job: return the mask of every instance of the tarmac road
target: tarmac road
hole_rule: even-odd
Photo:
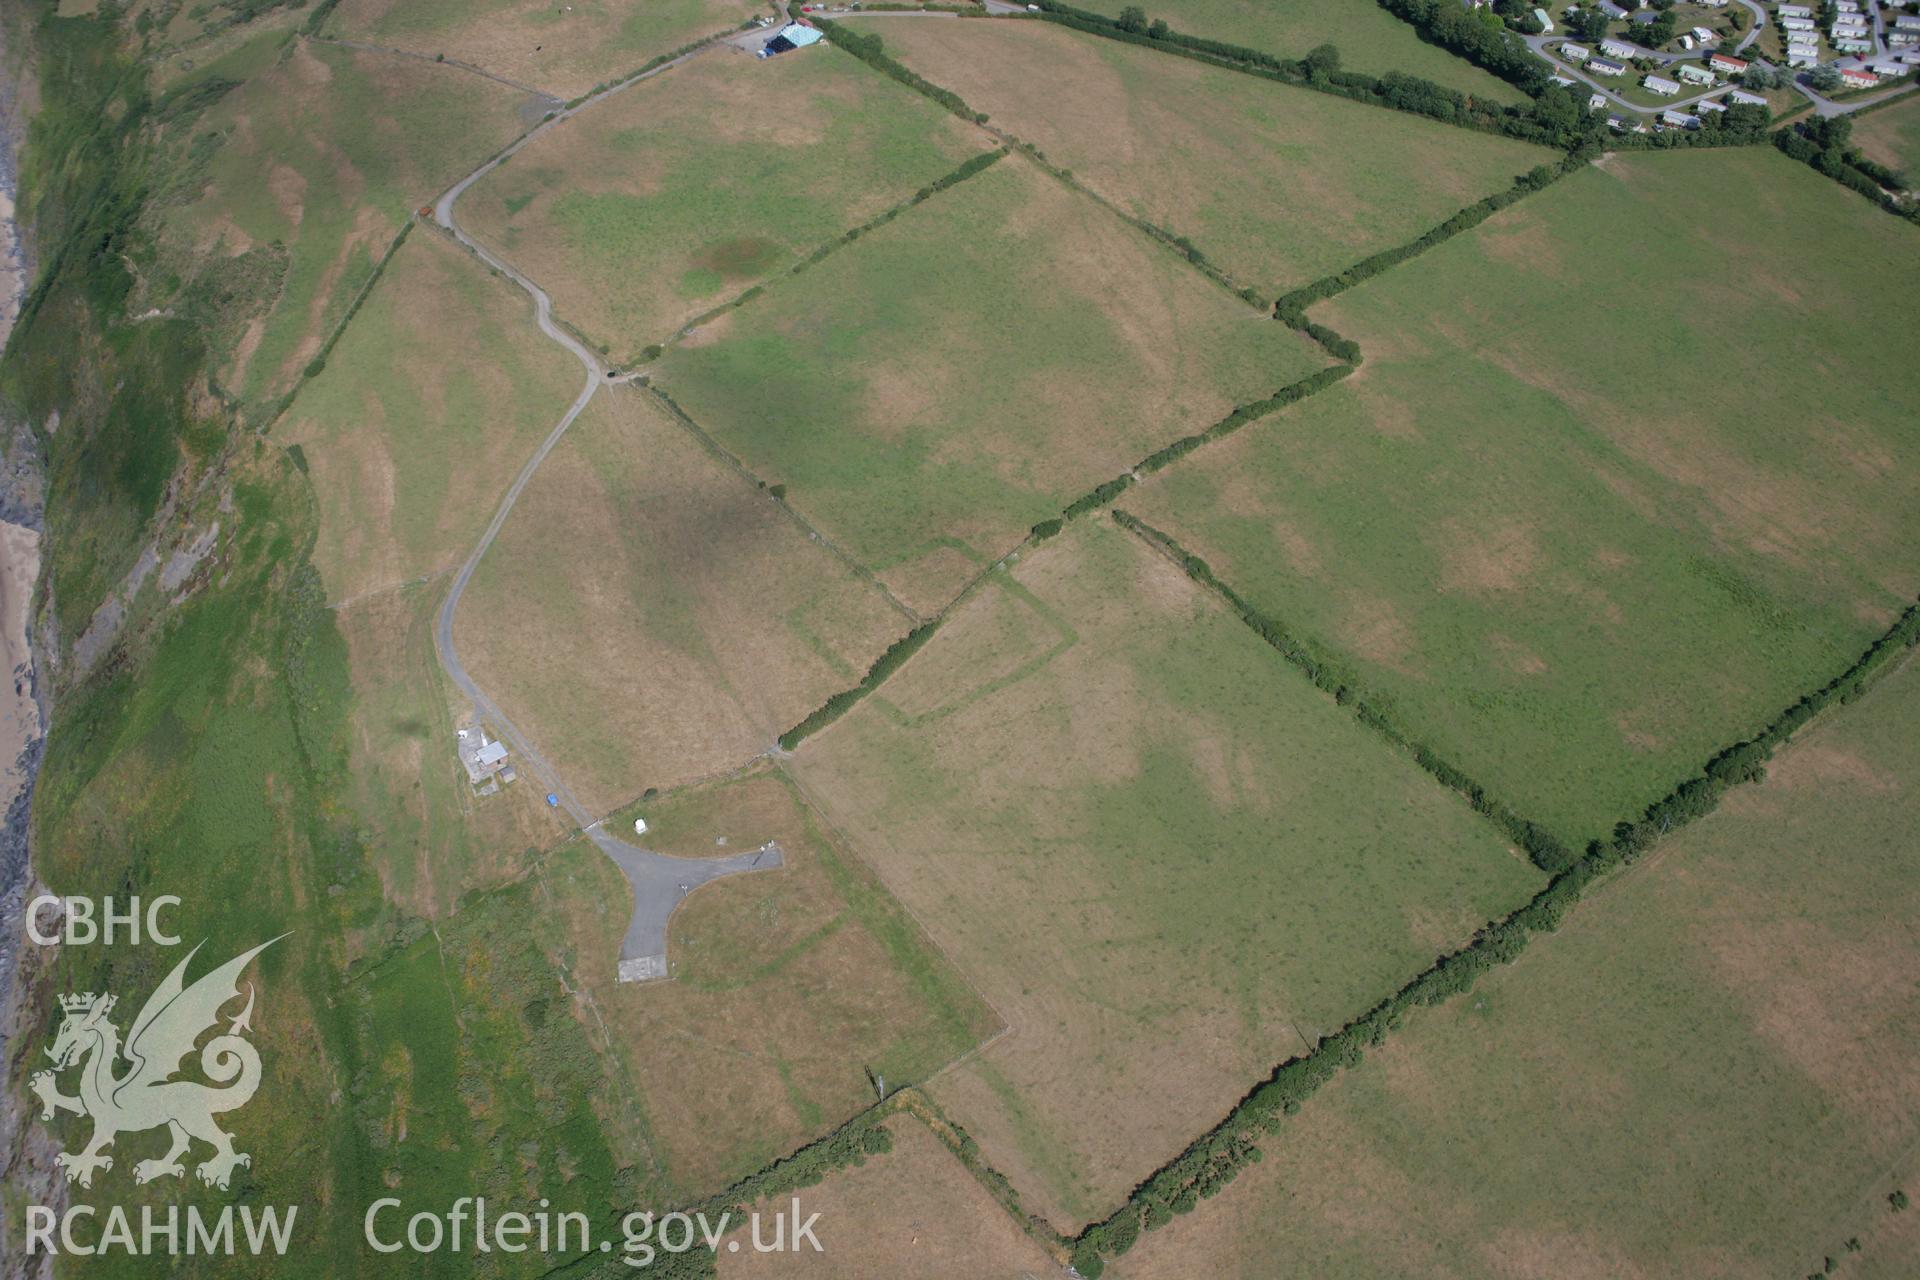
[[[606,371],[596,353],[553,320],[551,298],[541,287],[465,232],[454,213],[457,199],[478,180],[540,136],[581,111],[637,83],[669,70],[713,46],[704,46],[557,113],[448,189],[433,205],[433,218],[462,244],[533,297],[539,330],[578,359],[585,373],[582,388],[559,421],[516,475],[479,540],[455,575],[436,618],[433,633],[437,657],[453,683],[518,756],[518,768],[558,799],[558,805],[626,875],[636,902],[621,952],[620,979],[637,981],[667,977],[667,924],[676,906],[694,889],[718,876],[782,865],[779,847],[722,859],[680,859],[647,851],[611,836],[568,788],[558,772],[475,681],[459,659],[454,634],[454,620],[464,591],[533,475],[606,381]]]

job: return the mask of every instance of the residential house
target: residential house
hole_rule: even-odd
[[[1667,109],[1662,111],[1659,118],[1662,124],[1672,127],[1693,129],[1700,127],[1701,122],[1699,117],[1676,109]]]
[[[1636,46],[1620,41],[1605,39],[1600,42],[1600,49],[1602,53],[1612,58],[1624,60],[1631,60],[1643,51]]]
[[[1696,64],[1681,64],[1674,69],[1681,80],[1694,84],[1710,86],[1718,82],[1713,72],[1707,68]]]
[[[1586,65],[1586,69],[1593,74],[1611,77],[1618,77],[1624,75],[1628,69],[1624,64],[1603,58],[1591,58]]]
[[[1767,106],[1767,99],[1763,96],[1736,88],[1730,91],[1725,97],[1725,101],[1738,105],[1744,105]]]
[[[1559,48],[1558,52],[1562,58],[1570,62],[1577,63],[1585,62],[1591,55],[1591,50],[1584,46],[1571,43],[1563,43]]]
[[[1682,86],[1676,82],[1657,75],[1649,74],[1642,79],[1641,84],[1650,91],[1661,96],[1674,96],[1681,92]]]
[[[1849,88],[1873,88],[1879,83],[1879,78],[1869,71],[1863,69],[1849,68],[1841,68],[1840,75],[1843,83]]]
[[[1749,63],[1745,60],[1721,53],[1716,52],[1709,57],[1708,64],[1713,70],[1730,75],[1742,73],[1748,69]]]

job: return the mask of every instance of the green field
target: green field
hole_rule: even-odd
[[[221,378],[254,408],[286,392],[334,329],[411,212],[520,132],[526,95],[462,72],[425,62],[301,41],[289,47],[276,64],[225,96],[179,140],[184,192],[193,196],[165,210],[170,237],[180,254],[246,255],[255,288],[270,302],[225,355]]]
[[[522,785],[492,797],[477,797],[457,760],[454,730],[466,711],[438,664],[430,630],[446,589],[442,581],[377,594],[334,613],[346,645],[353,683],[348,788],[352,809],[386,898],[425,919],[448,916],[469,893],[518,878],[536,851],[549,847],[566,832],[536,791]]]
[[[739,27],[749,18],[769,12],[770,6],[757,0],[575,0],[561,5],[542,0],[344,0],[327,21],[326,33],[456,59],[563,99],[578,95],[601,83],[640,69],[652,58],[671,53],[696,40]]]
[[[436,1204],[471,1195],[530,1207],[545,1197],[554,1209],[583,1212],[601,1232],[617,1232],[617,1211],[671,1195],[669,1181],[649,1140],[645,1105],[590,1010],[578,1001],[569,945],[550,931],[528,927],[551,912],[550,895],[539,882],[525,880],[470,899],[460,911],[341,983],[337,997],[368,1055],[353,1084],[351,1107],[331,1108],[339,1128],[353,1127],[369,1151],[355,1195],[370,1207],[379,1196]],[[445,1252],[426,1257],[411,1254],[393,1274],[449,1276],[472,1275],[472,1258]],[[539,1253],[527,1253],[499,1267],[504,1274],[536,1276],[548,1269]],[[600,855],[588,845],[561,854],[553,874]],[[408,1212],[383,1215],[381,1234],[401,1239]],[[310,1116],[294,1128],[313,1132]]]
[[[1165,19],[1175,31],[1297,59],[1319,45],[1330,43],[1340,51],[1342,68],[1379,76],[1395,71],[1417,76],[1467,94],[1504,103],[1521,103],[1526,97],[1517,88],[1438,47],[1423,42],[1413,27],[1380,8],[1373,0],[1176,0],[1172,3],[1145,5],[1149,19]],[[1086,0],[1086,8],[1117,17],[1126,6],[1118,0]]]
[[[1276,1063],[1342,1023],[1536,888],[1539,876],[1481,820],[1332,704],[1170,563],[1102,517],[1090,517],[992,577],[876,695],[799,748],[789,768],[1007,1022],[1011,1032],[932,1083],[932,1094],[1013,1182],[1025,1206],[1064,1228],[1105,1213],[1130,1187],[1211,1124]]]
[[[318,376],[305,385],[275,434],[302,449],[317,494],[321,527],[315,557],[332,600],[347,600],[444,572],[464,560],[513,478],[580,388],[580,364],[538,334],[525,293],[491,275],[477,259],[441,235],[422,226],[401,247]]]
[[[1484,977],[1470,995],[1411,1017],[1405,1029],[1305,1105],[1234,1187],[1144,1241],[1109,1273],[1120,1279],[1271,1276],[1274,1258],[1292,1259],[1321,1277],[1546,1278],[1807,1276],[1838,1257],[1837,1276],[1914,1274],[1920,1255],[1915,1235],[1876,1241],[1894,1189],[1914,1190],[1920,1137],[1920,870],[1911,835],[1920,780],[1920,679],[1910,665],[1776,758],[1765,785],[1745,789],[1579,907],[1557,935],[1535,941],[1516,966]],[[1856,1259],[1843,1245],[1855,1235],[1868,1246]]]
[[[718,50],[622,92],[544,135],[471,189],[459,207],[464,224],[550,290],[559,313],[620,360],[668,338],[703,311],[794,265],[813,249],[864,222],[984,149],[988,140],[927,100],[879,76],[835,48],[820,45],[797,57],[758,61],[737,50]]]
[[[1029,527],[1172,440],[1210,426],[1237,404],[1266,397],[1325,363],[1314,349],[1210,283],[1137,231],[1015,155],[914,209],[669,352],[659,367],[658,383],[766,482],[785,484],[790,502],[923,614],[938,609],[984,564],[1016,545]]]
[[[1861,315],[1897,313],[1920,281],[1911,230],[1770,151],[1608,159],[1312,313],[1362,344],[1368,358],[1359,375],[1156,477],[1123,504],[1210,562],[1218,574],[1336,662],[1404,727],[1521,812],[1580,844],[1632,815],[1850,661],[1920,589],[1920,435],[1908,407],[1920,400],[1920,375],[1898,326],[1861,324]],[[1644,243],[1631,255],[1602,248],[1612,229],[1632,221]]]
[[[1218,268],[1267,297],[1419,236],[1463,207],[1512,184],[1515,176],[1558,157],[1548,149],[1282,85],[1051,25],[1029,22],[875,22],[861,28],[883,33],[888,51],[1042,153],[1120,209],[1195,243]]]

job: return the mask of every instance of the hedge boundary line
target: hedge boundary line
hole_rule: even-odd
[[[416,225],[416,218],[409,216],[356,295],[344,314],[324,341],[316,354],[303,368],[295,383],[277,400],[256,429],[261,435],[269,432],[289,410],[300,392],[308,382],[324,372],[328,358],[402,246]]]
[[[921,617],[907,606],[866,566],[851,556],[789,503],[782,485],[769,485],[703,427],[665,390],[645,379],[634,379],[635,388],[650,396],[713,457],[764,495],[814,544],[824,549],[858,578],[878,591],[890,607],[905,620],[918,623]]]
[[[1262,400],[1240,405],[1208,429],[1175,441],[1149,455],[1128,472],[1107,481],[1068,503],[1058,515],[1035,524],[1019,544],[984,568],[945,608],[894,643],[877,659],[858,683],[833,695],[777,739],[780,750],[791,752],[810,736],[833,723],[879,687],[927,641],[952,612],[996,568],[1007,563],[1011,557],[1058,534],[1073,519],[1111,503],[1129,488],[1139,475],[1155,472],[1204,444],[1212,442],[1285,405],[1303,399],[1351,374],[1352,364],[1330,365]],[[684,419],[686,414],[663,392],[650,388]]]
[[[1612,839],[1595,842],[1522,907],[1480,929],[1470,944],[1447,955],[1337,1032],[1322,1037],[1311,1051],[1286,1060],[1239,1102],[1222,1121],[1135,1188],[1115,1212],[1074,1239],[1073,1265],[1086,1280],[1097,1280],[1108,1259],[1126,1253],[1144,1231],[1154,1230],[1223,1189],[1249,1164],[1262,1159],[1258,1139],[1278,1132],[1283,1120],[1339,1072],[1362,1062],[1366,1048],[1381,1044],[1417,1006],[1436,1006],[1471,989],[1481,974],[1516,960],[1534,935],[1553,932],[1590,886],[1606,875],[1638,860],[1664,837],[1717,809],[1720,799],[1734,787],[1764,779],[1767,760],[1822,710],[1858,699],[1901,653],[1920,645],[1920,604],[1912,605],[1843,672],[1785,709],[1754,736],[1724,749],[1635,820],[1618,822]]]
[[[1336,273],[1322,278],[1283,294],[1273,305],[1276,317],[1295,328],[1304,330],[1306,307],[1330,299],[1485,222],[1493,214],[1585,167],[1602,152],[1591,145],[1571,152],[1556,163],[1537,166],[1520,176],[1510,188],[1493,194],[1463,208],[1415,240],[1402,245],[1380,251]]]
[[[1024,1209],[1008,1180],[981,1157],[976,1142],[916,1085],[906,1085],[845,1121],[842,1125],[713,1194],[686,1206],[681,1212],[706,1215],[710,1222],[727,1213],[731,1223],[741,1223],[754,1204],[821,1183],[826,1177],[891,1152],[894,1143],[884,1124],[895,1117],[904,1116],[924,1125],[936,1139],[1028,1234],[1061,1264],[1067,1264],[1070,1241]],[[672,1280],[706,1280],[716,1274],[716,1255],[702,1248],[678,1253],[659,1253],[648,1272]],[[594,1272],[603,1255],[587,1254],[549,1274],[568,1274],[574,1266]]]
[[[907,198],[814,248],[808,255],[779,275],[750,287],[685,323],[671,337],[643,348],[624,364],[644,364],[656,359],[682,335],[760,297],[768,287],[805,272],[837,251],[885,225],[917,205],[983,172],[1009,154],[1010,147],[1002,146],[996,150],[978,153],[919,189]]]
[[[1508,839],[1525,850],[1535,866],[1551,875],[1562,871],[1576,860],[1575,852],[1548,828],[1523,816],[1437,752],[1399,726],[1378,703],[1368,699],[1353,673],[1293,632],[1282,621],[1259,610],[1214,573],[1207,561],[1185,549],[1170,535],[1117,508],[1112,512],[1114,522],[1172,560],[1197,584],[1226,603],[1250,629],[1338,705],[1351,708],[1358,721],[1405,754],[1438,783],[1459,795]]]
[[[1219,421],[1201,431],[1176,440],[1147,455],[1126,472],[1107,481],[1070,502],[1059,515],[1033,526],[1028,541],[1036,543],[1058,534],[1065,524],[1080,516],[1113,502],[1142,476],[1151,475],[1206,444],[1212,443],[1287,405],[1303,400],[1350,375],[1354,370],[1354,361],[1327,366],[1265,398],[1237,406]]]
[[[1163,248],[1169,249],[1217,285],[1257,310],[1266,310],[1268,305],[1258,290],[1237,280],[1211,259],[1186,236],[1132,214],[1080,181],[1072,171],[1053,162],[1034,144],[996,125],[982,123],[981,128],[998,138],[1010,149],[1017,151],[1043,171],[1081,196],[1095,203]]]
[[[922,623],[894,642],[872,664],[859,683],[830,697],[777,739],[781,750],[791,752],[806,738],[830,725],[876,689],[930,639],[944,620],[944,615]]]
[[[959,95],[928,80],[885,53],[882,39],[877,32],[859,33],[819,14],[808,14],[830,43],[910,89],[923,95],[962,119],[977,125],[983,125],[989,117],[970,107]]]

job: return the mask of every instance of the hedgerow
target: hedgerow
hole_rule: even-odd
[[[974,123],[985,123],[987,116],[972,110],[958,95],[927,80],[884,52],[883,42],[879,34],[858,32],[816,15],[809,15],[829,41],[898,82],[924,95],[962,118]]]
[[[1547,828],[1516,813],[1463,771],[1401,728],[1381,704],[1365,696],[1353,672],[1292,632],[1283,622],[1259,610],[1215,574],[1204,559],[1184,549],[1170,536],[1120,509],[1113,512],[1114,521],[1168,555],[1198,584],[1223,600],[1250,629],[1341,706],[1350,707],[1358,720],[1403,751],[1440,784],[1456,792],[1508,838],[1525,850],[1536,866],[1551,874],[1565,869],[1574,859],[1574,852]]]
[[[1588,145],[1549,165],[1540,165],[1520,176],[1510,188],[1489,196],[1461,210],[1414,241],[1375,254],[1339,272],[1293,290],[1276,301],[1274,314],[1292,327],[1311,332],[1304,313],[1309,305],[1332,297],[1477,226],[1497,212],[1585,166],[1600,153],[1597,146]]]
[[[895,642],[874,662],[859,684],[835,694],[778,739],[782,750],[792,751],[804,739],[835,721],[881,684],[932,637],[940,624],[938,619],[922,624]]]
[[[1126,1252],[1142,1232],[1155,1230],[1228,1185],[1246,1166],[1261,1159],[1260,1141],[1342,1069],[1356,1065],[1417,1007],[1434,1006],[1470,990],[1481,975],[1518,957],[1534,934],[1553,932],[1589,886],[1606,874],[1640,858],[1663,837],[1712,811],[1732,787],[1764,779],[1767,759],[1822,709],[1860,697],[1875,677],[1902,651],[1920,646],[1920,605],[1912,606],[1842,674],[1787,708],[1755,737],[1725,749],[1636,820],[1619,822],[1611,840],[1594,842],[1524,906],[1481,929],[1468,946],[1444,956],[1416,978],[1335,1033],[1321,1037],[1312,1050],[1282,1063],[1217,1125],[1135,1188],[1114,1215],[1087,1228],[1074,1243],[1073,1263],[1083,1276],[1098,1277],[1107,1259]],[[1114,519],[1139,533],[1147,528],[1118,510]]]

